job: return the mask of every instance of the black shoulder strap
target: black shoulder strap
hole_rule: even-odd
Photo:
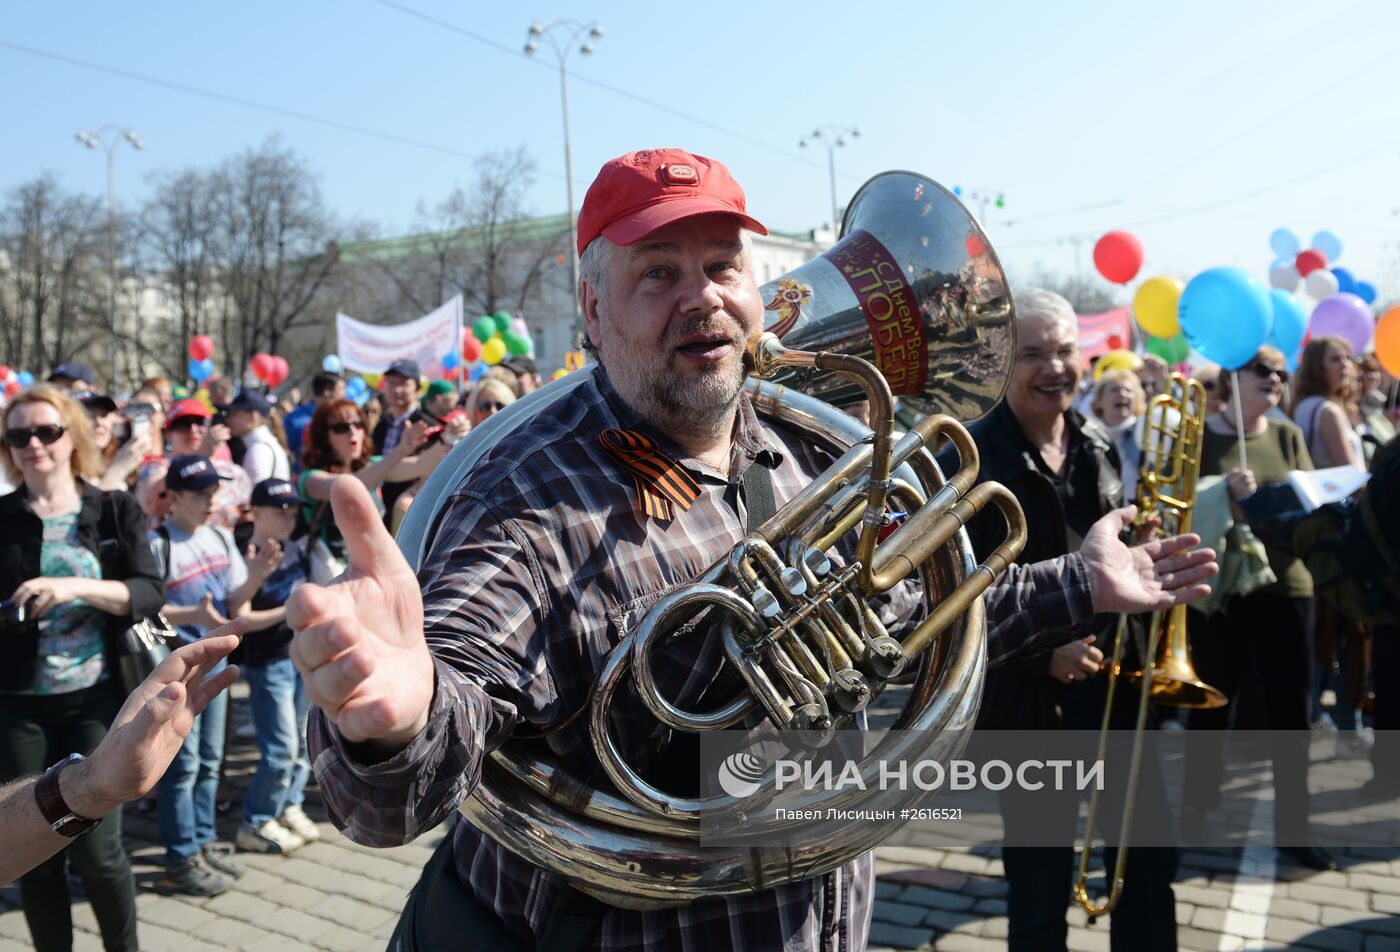
[[[162,524],[156,530],[162,541],[162,569],[163,571],[162,582],[168,581],[170,573],[171,541],[167,527]]]
[[[776,513],[776,508],[772,474],[766,463],[755,459],[744,473],[743,486],[747,510],[746,529],[751,532],[759,527]]]

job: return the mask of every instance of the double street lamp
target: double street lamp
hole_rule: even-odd
[[[573,304],[575,346],[583,333],[582,313],[578,299],[579,276],[578,272],[577,225],[574,201],[568,104],[567,57],[576,47],[581,55],[590,55],[593,51],[593,41],[603,38],[603,31],[596,21],[585,23],[564,19],[555,19],[544,22],[535,22],[529,27],[524,51],[528,56],[539,52],[541,40],[546,42],[553,50],[558,60],[563,118],[565,171],[569,224],[569,251],[571,270],[570,292]]]
[[[110,326],[114,338],[111,343],[110,390],[115,394],[118,388],[118,347],[115,339],[117,331],[116,290],[118,279],[116,252],[117,210],[115,188],[115,154],[124,141],[139,151],[144,148],[144,143],[138,134],[131,129],[107,122],[93,131],[79,130],[74,139],[91,150],[105,150],[107,161],[108,223],[108,255],[109,273],[108,306]]]
[[[811,143],[816,142],[826,146],[828,158],[832,213],[832,228],[833,238],[837,238],[841,222],[837,194],[834,158],[836,149],[846,145],[848,139],[858,138],[860,134],[856,127],[829,124],[817,127],[811,134],[802,137],[799,143],[799,147],[806,147]]]

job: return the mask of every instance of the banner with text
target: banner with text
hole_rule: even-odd
[[[402,324],[388,325],[372,324],[356,320],[344,314],[337,314],[337,352],[344,367],[364,373],[383,373],[392,362],[399,359],[414,359],[428,376],[440,376],[443,368],[442,361],[446,355],[456,353],[461,344],[463,298],[458,295],[422,318]]]

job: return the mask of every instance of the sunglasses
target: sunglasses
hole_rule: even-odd
[[[170,426],[172,430],[188,430],[197,427],[206,428],[210,425],[208,420],[196,417],[182,417],[173,422]]]
[[[491,402],[482,402],[477,405],[478,410],[494,413],[505,409],[506,404]]]
[[[1216,381],[1207,381],[1202,383],[1203,390],[1207,392],[1213,392],[1216,388]]]
[[[5,443],[10,447],[16,449],[23,449],[29,445],[32,438],[37,437],[42,445],[51,445],[58,441],[65,434],[65,427],[61,424],[47,424],[29,428],[8,428],[4,435]]]
[[[1284,368],[1278,368],[1272,367],[1266,364],[1256,362],[1249,365],[1247,369],[1251,370],[1258,379],[1267,379],[1273,376],[1277,376],[1281,383],[1287,383],[1289,379],[1289,372]]]
[[[333,423],[327,426],[328,432],[340,435],[345,435],[350,433],[354,430],[365,431],[365,425],[363,421],[359,420],[345,421]]]

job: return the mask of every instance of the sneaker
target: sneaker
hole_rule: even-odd
[[[238,848],[246,851],[273,854],[287,854],[303,846],[305,842],[303,838],[280,824],[275,820],[269,820],[257,827],[247,823],[240,826],[235,841]]]
[[[233,857],[234,848],[232,844],[215,842],[206,845],[202,851],[203,858],[208,866],[221,873],[234,879],[238,879],[247,872],[247,868]]]
[[[1328,712],[1324,711],[1315,719],[1310,724],[1311,729],[1315,731],[1333,731],[1337,730],[1336,724]]]
[[[1363,727],[1352,731],[1343,731],[1339,733],[1337,741],[1337,754],[1344,759],[1364,759],[1368,757],[1374,744],[1374,733],[1372,728]]]
[[[318,841],[322,837],[317,826],[304,812],[300,805],[290,805],[283,812],[278,822],[284,827],[307,843]]]
[[[219,895],[228,890],[233,884],[233,879],[211,868],[204,863],[202,855],[196,855],[178,867],[168,868],[161,883],[162,890],[168,892],[177,892],[200,897],[211,897]]]

